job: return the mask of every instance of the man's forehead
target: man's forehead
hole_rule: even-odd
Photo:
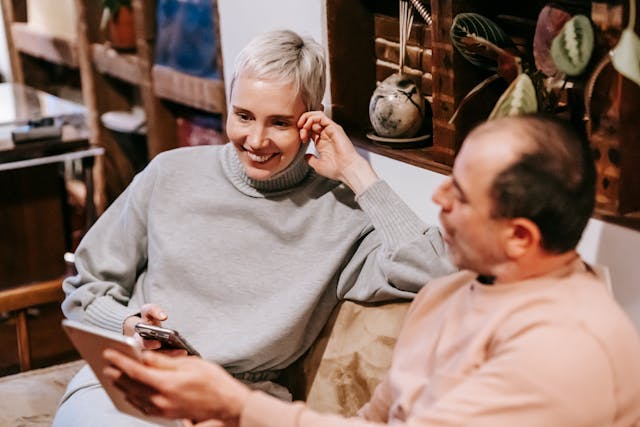
[[[472,187],[477,191],[483,191],[490,187],[495,177],[518,159],[522,150],[522,143],[512,131],[498,126],[478,132],[474,132],[467,137],[455,161],[452,176],[463,190],[467,191]]]
[[[464,160],[473,162],[484,161],[494,164],[499,164],[506,165],[514,161],[522,151],[523,144],[516,134],[508,129],[496,129],[487,132],[475,133],[468,136],[463,143],[460,153],[460,160]]]

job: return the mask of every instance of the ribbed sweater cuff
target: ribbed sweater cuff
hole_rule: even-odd
[[[244,406],[241,414],[239,426],[242,427],[294,427],[298,425],[298,419],[301,413],[304,409],[304,405],[300,402],[291,403],[282,401],[258,391],[253,391],[249,396]]]
[[[95,299],[86,309],[85,318],[86,322],[102,328],[122,334],[123,322],[126,318],[139,312],[139,310],[126,307],[107,296],[103,296]]]
[[[406,204],[390,187],[385,181],[379,180],[355,198],[365,213],[368,215],[377,231],[381,233],[386,242],[393,244],[409,241],[414,239],[425,233],[428,227]]]

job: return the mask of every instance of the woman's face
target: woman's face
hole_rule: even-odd
[[[226,129],[227,135],[238,152],[238,156],[249,178],[260,180],[269,179],[285,169],[294,159],[301,144],[297,120],[306,109],[300,95],[293,84],[241,76],[235,81],[232,89],[230,102],[231,110],[227,120]]]

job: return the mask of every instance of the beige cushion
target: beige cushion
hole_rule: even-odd
[[[33,370],[0,378],[0,426],[26,427],[35,426],[50,426],[60,400],[66,388],[68,382],[86,362],[79,360],[46,368]]]
[[[308,405],[317,411],[336,413],[346,416],[352,416],[365,403],[369,400],[375,387],[385,376],[389,368],[394,347],[410,302],[404,302],[381,304],[362,304],[344,301],[339,307],[334,323],[328,325],[325,331],[305,359],[305,373],[308,383],[306,397]]]

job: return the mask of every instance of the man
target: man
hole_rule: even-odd
[[[434,193],[433,200],[442,208],[440,217],[453,262],[464,271],[433,281],[418,294],[406,318],[389,373],[355,419],[316,414],[301,403],[287,403],[251,390],[234,380],[219,367],[193,358],[172,359],[147,353],[142,364],[108,350],[104,356],[115,366],[106,370],[136,405],[149,413],[198,421],[217,419],[222,424],[249,426],[359,426],[378,424],[417,426],[500,426],[627,427],[640,425],[640,337],[604,284],[574,250],[593,209],[595,173],[588,145],[558,120],[536,116],[498,119],[481,125],[468,136],[456,160],[451,177]]]

